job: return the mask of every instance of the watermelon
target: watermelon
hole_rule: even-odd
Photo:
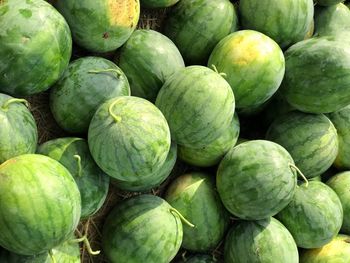
[[[298,187],[292,200],[285,209],[284,209],[276,216],[287,228],[290,231],[294,238],[298,247],[305,248],[318,248],[323,246],[332,240],[338,233],[341,227],[343,220],[343,211],[341,203],[335,192],[329,187],[322,182],[314,181],[310,181],[310,182],[302,184]]]
[[[219,164],[216,181],[218,191],[225,207],[234,215],[242,219],[249,220],[258,220],[267,218],[276,214],[288,205],[292,199],[296,189],[297,181],[296,173],[291,169],[294,162],[289,153],[281,146],[273,142],[262,140],[252,140],[240,144],[230,150]]]
[[[340,234],[334,238],[331,242],[320,248],[307,250],[303,251],[300,258],[300,263],[345,263],[349,262],[350,256],[350,236]]]
[[[132,263],[147,262],[168,263],[175,257],[181,245],[183,235],[182,224],[179,216],[167,202],[159,197],[151,195],[139,195],[126,200],[116,206],[108,216],[103,227],[102,240],[102,247],[110,263]]]
[[[28,1],[18,0],[12,0],[10,1],[0,1],[0,91],[17,96],[22,96],[34,94],[46,90],[59,79],[68,65],[71,54],[72,46],[72,41],[69,27],[64,18],[48,3],[42,0],[32,0]]]
[[[74,61],[70,64],[62,77],[51,90],[50,95],[50,107],[54,117],[60,127],[68,132],[75,133],[86,133],[93,115],[99,106],[107,100],[119,96],[126,96],[130,95],[130,88],[127,78],[120,68],[110,61],[103,58],[95,57],[84,57]]]
[[[141,5],[147,8],[160,8],[169,7],[176,4],[179,0],[141,0]]]
[[[37,150],[37,153],[45,155],[58,161],[67,168],[73,177],[77,184],[81,195],[81,218],[86,218],[96,213],[104,203],[108,192],[109,184],[109,176],[107,175],[96,165],[91,156],[88,145],[86,140],[79,138],[60,138],[48,141],[40,145]]]
[[[171,143],[169,127],[166,120],[161,112],[151,103],[144,99],[130,96],[121,96],[107,101],[100,106],[92,119],[88,133],[88,143],[92,156],[101,169],[110,176],[119,180],[131,182],[152,177],[154,172],[164,163],[169,152]]]
[[[239,6],[239,10],[241,21],[243,28],[248,29],[256,30],[265,34],[275,40],[283,49],[291,45],[304,39],[304,37],[309,30],[309,27],[312,21],[314,13],[313,0],[241,0]]]
[[[139,20],[140,8],[139,0],[116,0],[112,1],[108,0],[102,0],[98,1],[94,0],[61,0],[56,2],[56,7],[59,11],[66,19],[72,31],[73,38],[76,43],[88,50],[95,52],[107,52],[115,50],[125,43],[135,29]]]
[[[182,247],[188,250],[202,252],[209,251],[216,248],[216,247],[222,239],[229,222],[229,217],[227,212],[220,200],[219,196],[216,191],[214,181],[212,176],[208,174],[197,172],[193,172],[181,176],[172,181],[165,195],[165,199],[170,205],[176,209],[188,220],[195,225],[195,229],[184,224],[183,231],[183,238]]]
[[[328,36],[309,39],[298,43],[289,48],[285,53],[286,61],[286,72],[283,84],[280,89],[283,95],[290,104],[301,111],[313,113],[327,113],[336,111],[350,104],[350,47],[346,42],[338,40],[333,36]]]
[[[337,131],[331,121],[324,114],[309,114],[296,111],[292,111],[281,116],[274,121],[267,132],[266,138],[283,146],[290,153],[299,169],[304,173],[307,178],[311,178],[319,175],[326,171],[333,163],[338,153],[338,146]]]
[[[268,218],[268,219],[256,221],[241,221],[234,225],[226,237],[224,249],[224,254],[225,262],[244,263],[258,262],[261,263],[273,263],[277,262],[290,263],[298,263],[299,257],[297,247],[293,238],[289,231],[277,220],[273,218]]]
[[[342,2],[344,2],[344,0],[316,0],[317,4],[324,6],[330,6],[338,4]]]
[[[38,135],[37,127],[34,118],[26,106],[29,105],[27,101],[23,99],[19,99],[0,93],[0,164],[13,157],[24,154],[34,153],[37,145]]]
[[[338,196],[342,204],[343,212],[344,214],[343,223],[341,228],[341,232],[346,234],[350,234],[350,171],[339,173],[329,179],[326,184],[334,190]]]
[[[285,70],[285,61],[283,53],[277,43],[267,36],[259,32],[251,30],[243,30],[231,34],[220,41],[211,54],[208,62],[208,66],[215,65],[218,71],[226,74],[228,81],[232,88],[236,98],[237,108],[250,108],[259,106],[268,100],[278,89],[282,81]]]
[[[339,146],[338,153],[334,163],[334,167],[335,166],[340,169],[350,169],[350,105],[340,110],[329,114],[328,115],[329,119],[331,120],[335,127],[337,131]]]
[[[187,0],[185,1],[180,1],[168,14],[164,27],[164,32],[176,45],[179,49],[185,60],[186,64],[190,65],[202,65],[206,63],[211,52],[217,43],[231,32],[237,28],[237,16],[233,4],[228,0]]]
[[[179,146],[179,158],[187,163],[195,166],[204,167],[209,167],[215,165],[220,162],[223,157],[236,143],[239,135],[240,127],[238,116],[239,115],[235,114],[231,121],[231,125],[222,135],[212,142],[202,147],[198,148],[194,148],[183,146]]]
[[[316,29],[315,34],[317,36],[324,36],[336,34],[341,34],[341,32],[346,31],[350,29],[350,11],[347,6],[341,3],[325,7],[318,6],[315,10],[315,25]]]
[[[73,178],[67,169],[57,161],[45,156],[36,154],[25,154],[11,159],[0,165],[0,178],[1,182],[0,187],[0,245],[10,251],[22,255],[34,255],[46,252],[51,249],[59,245],[71,237],[79,222],[81,211],[81,200],[79,190]]]
[[[169,78],[159,92],[156,101],[156,106],[161,110],[168,122],[172,134],[172,138],[177,144],[189,147],[203,147],[217,139],[225,131],[229,129],[231,121],[233,117],[235,106],[234,96],[229,84],[222,76],[212,70],[202,66],[191,66],[179,70]]]
[[[179,263],[219,263],[222,261],[214,260],[213,256],[198,254],[196,255],[190,256],[189,258],[178,261],[176,262]]]
[[[168,178],[172,171],[175,165],[177,157],[177,147],[176,143],[172,142],[168,155],[164,163],[158,169],[153,172],[151,176],[147,176],[146,178],[141,178],[138,180],[132,182],[119,180],[112,177],[112,183],[120,189],[128,191],[132,191],[143,192],[151,190],[151,189],[159,186]]]
[[[158,32],[151,30],[136,30],[123,47],[120,52],[119,65],[123,70],[127,76],[130,82],[132,95],[144,98],[153,102],[154,102],[160,89],[166,80],[174,73],[178,70],[184,67],[184,61],[178,49],[170,39]]]

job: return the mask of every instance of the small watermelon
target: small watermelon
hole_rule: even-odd
[[[141,4],[143,7],[150,8],[162,8],[169,7],[176,4],[179,0],[141,0]]]

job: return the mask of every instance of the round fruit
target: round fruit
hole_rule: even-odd
[[[162,8],[169,7],[176,4],[179,0],[141,0],[141,5],[147,8]]]

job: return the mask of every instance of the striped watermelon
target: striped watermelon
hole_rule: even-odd
[[[270,141],[258,140],[254,140],[242,143],[231,149],[220,163],[217,173],[216,183],[219,194],[226,208],[234,215],[242,219],[249,220],[258,220],[267,218],[276,214],[287,206],[292,199],[295,192],[297,182],[297,178],[295,173],[290,166],[294,164],[293,159],[285,149],[279,145]]]
[[[38,135],[37,127],[33,116],[27,108],[28,104],[25,100],[16,98],[0,93],[0,160],[0,164],[13,157],[23,154],[34,153],[37,145]]]
[[[254,108],[266,102],[278,89],[282,81],[285,70],[285,59],[282,51],[275,41],[263,34],[252,30],[243,30],[231,34],[220,41],[211,54],[208,62],[208,66],[215,65],[218,71],[227,74],[227,79],[233,90],[237,104],[237,108]]]
[[[179,0],[141,0],[141,5],[147,8],[162,8],[171,6],[176,4]]]
[[[341,227],[343,220],[343,211],[341,203],[335,192],[329,186],[317,181],[311,181],[307,184],[303,184],[298,187],[292,200],[285,209],[284,209],[276,216],[287,228],[290,231],[294,238],[298,247],[305,248],[318,248],[323,246],[332,240],[338,233]]]
[[[177,144],[189,147],[203,147],[217,139],[221,134],[229,128],[234,112],[235,105],[234,96],[229,84],[225,80],[224,78],[214,71],[202,66],[190,66],[178,71],[169,78],[161,89],[156,100],[156,106],[161,110],[168,122],[172,134],[172,138]]]
[[[125,96],[130,95],[130,88],[127,78],[120,68],[110,61],[103,58],[95,57],[84,57],[74,61],[70,64],[62,77],[51,90],[50,95],[50,107],[54,117],[60,127],[69,132],[74,133],[86,133],[93,115],[99,106],[107,100],[119,96]]]
[[[111,263],[132,263],[147,262],[168,263],[175,257],[181,245],[183,235],[182,224],[180,218],[176,213],[172,211],[173,208],[165,201],[157,196],[149,195],[141,195],[131,198],[118,204],[107,217],[103,230],[102,239],[102,246],[105,253]]]
[[[345,263],[349,262],[350,256],[350,236],[340,234],[334,238],[331,242],[320,248],[316,249],[304,250],[301,255],[300,259],[300,263]]]
[[[304,173],[307,178],[311,178],[320,175],[330,167],[336,158],[338,151],[338,146],[337,131],[331,121],[324,114],[309,114],[296,111],[289,112],[281,116],[274,121],[267,132],[267,139],[275,142],[286,148],[289,153],[290,153],[299,169]]]
[[[136,27],[139,19],[140,9],[140,5],[139,0],[116,0],[118,1],[102,0],[98,1],[94,0],[61,0],[56,2],[56,7],[59,11],[66,19],[72,31],[74,41],[81,46],[93,52],[105,52],[112,51],[123,45],[130,36]]]
[[[79,190],[73,178],[67,169],[62,165],[56,161],[46,156],[34,154],[26,154],[11,159],[0,165],[0,178],[1,182],[0,187],[0,245],[14,253],[25,255],[34,255],[46,252],[51,249],[59,245],[71,237],[79,222],[81,210],[81,202]]]
[[[188,65],[201,65],[206,63],[211,52],[217,43],[231,32],[236,30],[237,26],[237,16],[233,4],[228,0],[188,0],[184,1],[181,1],[172,9],[170,11],[165,22],[164,33],[176,44]]]
[[[209,251],[215,248],[222,239],[229,222],[229,217],[227,212],[220,200],[219,196],[216,191],[213,177],[207,174],[196,172],[183,175],[174,180],[170,185],[165,195],[165,199],[170,205],[176,209],[186,218],[195,225],[195,229],[184,224],[183,231],[183,238],[182,247],[188,250],[202,252]]]
[[[329,179],[326,184],[334,190],[338,196],[342,204],[343,211],[344,215],[343,222],[341,230],[341,232],[346,234],[350,234],[350,171],[339,173]]]
[[[224,254],[225,262],[244,263],[250,263],[254,262],[265,263],[274,263],[278,262],[289,263],[298,263],[299,261],[298,249],[292,236],[286,228],[277,220],[273,218],[268,218],[268,219],[257,221],[241,221],[234,225],[228,234],[225,241]]]
[[[0,1],[0,91],[17,96],[21,96],[33,94],[46,90],[58,80],[68,65],[71,54],[72,46],[72,41],[69,27],[63,17],[49,4],[45,1],[41,0],[33,0],[29,1],[17,0]]]
[[[94,162],[89,151],[88,145],[86,140],[79,138],[60,138],[45,142],[38,147],[37,153],[45,155],[59,162],[67,168],[73,177],[77,184],[81,195],[81,218],[86,218],[96,213],[104,203],[108,192],[109,184],[109,176],[104,173]]]
[[[130,82],[132,95],[144,98],[153,102],[156,98],[159,90],[167,79],[174,73],[185,66],[183,59],[179,51],[172,41],[160,33],[152,30],[136,30],[123,47],[120,52],[119,65],[123,70],[127,76]]]
[[[239,6],[239,10],[241,17],[241,21],[243,28],[256,30],[267,35],[276,41],[283,49],[304,39],[304,37],[309,30],[309,27],[312,22],[314,13],[313,0],[241,0]]]
[[[177,263],[219,263],[222,261],[214,260],[213,256],[205,255],[197,254],[199,255],[194,255],[189,257],[189,258],[178,261]]]
[[[130,182],[151,177],[156,170],[164,163],[169,152],[171,142],[170,135],[170,131],[166,120],[160,111],[151,103],[144,99],[130,96],[121,96],[116,98],[108,100],[99,107],[94,116],[89,127],[88,138],[88,142],[91,153],[94,159],[103,171],[112,177],[121,180]]]
[[[215,140],[205,146],[198,148],[194,148],[183,146],[179,146],[179,150],[178,154],[180,159],[194,166],[207,167],[215,165],[220,162],[223,157],[236,143],[239,135],[240,127],[238,116],[239,115],[235,114],[231,122],[231,126],[219,137]]]

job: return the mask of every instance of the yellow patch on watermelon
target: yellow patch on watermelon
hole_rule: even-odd
[[[108,0],[108,9],[110,21],[111,25],[117,25],[123,27],[128,27],[132,28],[136,27],[139,18],[140,8],[139,0]]]

